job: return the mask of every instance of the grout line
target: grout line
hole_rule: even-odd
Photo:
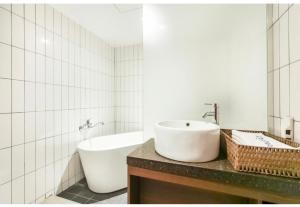
[[[25,88],[25,80],[24,82],[24,120],[23,127],[24,125],[23,138],[23,145],[24,151],[23,149],[24,155],[23,153],[24,163],[24,175],[23,196],[23,203],[26,203],[26,190],[25,186],[26,181],[25,176],[26,163],[25,154],[26,156],[25,149],[25,140],[26,126],[25,121],[26,117],[25,110],[25,106],[26,100],[25,102],[26,97]],[[24,14],[23,20],[24,24],[23,25],[24,32],[23,36],[24,50],[23,63],[24,63],[23,67],[24,81],[25,79],[26,74],[25,67],[25,35],[25,6],[26,5],[22,4],[23,8],[23,16]]]
[[[13,96],[12,79],[11,82],[11,175],[10,179],[11,183],[10,182],[11,189],[11,193],[10,197],[11,201],[9,202],[13,203],[13,188],[12,184],[13,174],[12,176],[13,172],[13,150],[12,146],[13,142],[12,143],[13,126],[12,119],[13,103]],[[12,46],[12,33],[13,32],[12,27],[13,27],[12,24],[12,6],[10,3],[11,12],[10,10],[11,20],[11,37],[10,42]],[[13,62],[12,53],[12,47],[11,48],[11,80],[12,78],[12,60]]]
[[[34,85],[35,89],[35,97],[34,95],[35,101],[35,105],[34,107],[36,112],[36,101],[37,103],[36,96],[36,30],[36,4],[34,4],[34,20],[35,18],[34,27],[35,31],[33,32],[35,33],[34,40],[35,49],[34,56],[34,71],[35,81]],[[35,187],[34,200],[35,204],[37,201],[36,197],[37,191],[37,175],[36,177],[37,170],[36,168],[37,164],[36,160],[37,152],[37,136],[36,138],[37,132],[36,134],[37,126],[37,113],[35,112],[35,144],[35,163],[34,167],[35,171],[34,176],[35,174]]]
[[[45,156],[44,161],[44,167],[45,169],[44,174],[45,178],[44,183],[44,198],[46,198],[47,188],[47,181],[46,183],[47,175],[46,171],[47,157],[47,142],[46,138],[45,138],[44,143]],[[45,31],[46,25],[46,9],[45,5],[43,5],[44,15],[44,27],[41,28],[44,30],[44,37],[43,37],[46,41],[46,29]],[[44,111],[47,111],[46,110],[46,84],[44,84],[44,91],[45,95],[43,96],[44,100]],[[44,56],[44,80],[46,83],[46,62],[47,60]],[[45,121],[44,119],[45,129],[44,128],[45,137],[46,137],[46,124],[47,116],[46,112],[44,112]],[[46,42],[44,42],[44,52],[46,56]]]
[[[113,65],[114,63],[113,69],[114,67],[114,81],[113,79],[114,83],[114,101],[113,105],[115,109],[116,105],[116,101],[117,99],[116,90],[116,50],[117,49],[113,48],[114,60]],[[114,110],[114,133],[116,133],[117,132],[116,127],[116,118],[117,116],[116,117],[116,113],[117,115],[116,110]]]
[[[53,181],[54,195],[56,195],[56,179],[55,175],[56,175],[55,170],[56,168],[55,163],[55,151],[56,153],[55,146],[55,140],[56,140],[55,136],[53,136]],[[52,7],[48,7],[51,9],[52,17],[52,29],[54,32],[54,9]],[[55,113],[53,110],[52,114],[53,118],[52,121],[53,125],[52,130],[52,135],[54,135],[55,118]],[[51,59],[52,63],[52,83],[54,83],[54,60]],[[54,57],[54,35],[52,31],[52,57]],[[54,96],[55,98],[54,89],[54,85],[52,88],[52,93],[53,97],[52,102],[53,106],[51,107],[54,108]]]
[[[279,3],[278,5],[278,23],[279,31],[278,29],[279,46],[278,44],[279,48],[278,51],[279,57],[278,55],[279,61],[278,59],[279,64],[279,68],[281,63],[280,59],[280,56],[281,52],[280,54],[281,49],[280,44],[281,43],[280,39],[281,35],[280,34],[281,28],[281,24],[279,14]],[[279,75],[279,98],[278,102],[279,106],[279,116],[281,116],[281,72],[280,69],[278,73]],[[279,129],[281,129],[281,118],[279,124]]]
[[[291,86],[290,82],[291,84],[290,76],[291,72],[290,71],[290,61],[291,63],[290,58],[291,60],[290,55],[290,12],[288,8],[287,14],[288,16],[287,15],[288,19],[288,58],[289,66],[288,64],[289,69],[288,67],[289,84],[289,101],[288,99],[289,103],[289,117],[291,114],[291,108],[290,110],[291,106],[290,108],[291,102],[291,97],[290,92],[291,88],[290,84]]]
[[[60,135],[61,133],[60,138],[61,143],[60,147],[62,160],[61,165],[61,169],[63,174],[62,175],[61,180],[63,177],[65,172],[63,168],[64,161],[63,154],[63,146],[62,125],[62,121],[63,121],[62,117],[63,115],[62,110],[61,110],[60,123],[61,123],[60,130]],[[61,82],[60,84],[62,84],[62,44],[62,40],[60,37],[60,82]],[[62,93],[62,85],[60,88],[60,101],[61,109],[62,109],[63,108],[62,103],[62,98],[63,100]],[[60,36],[61,36],[62,32],[62,17],[61,13],[59,13],[60,19],[60,32],[61,32]],[[61,190],[63,190],[63,183],[61,183]]]

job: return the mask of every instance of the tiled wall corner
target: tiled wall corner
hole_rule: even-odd
[[[59,192],[72,185],[83,177],[83,173],[76,146],[83,138],[78,131],[78,126],[89,117],[106,123],[92,132],[97,135],[115,134],[114,75],[114,48],[49,6],[44,4],[8,5],[0,4],[0,92],[1,96],[0,107],[0,127],[1,131],[0,148],[0,203],[41,203],[45,197]]]
[[[142,78],[143,50],[143,46],[140,44],[137,45],[118,47],[115,48],[115,106],[116,108],[115,113],[116,129],[116,133],[128,132],[133,131],[138,131],[143,129],[143,123],[142,116],[143,108],[142,97],[143,93]]]
[[[267,5],[267,19],[268,59],[268,128],[270,132],[280,136],[281,120],[286,116],[290,116],[295,119],[294,128],[294,140],[300,143],[300,83],[300,23],[300,5],[284,4]]]

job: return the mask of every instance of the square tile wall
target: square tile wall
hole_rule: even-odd
[[[15,5],[0,5],[0,92],[1,96],[0,107],[0,127],[1,131],[0,144],[0,203],[38,203],[43,201],[47,196],[59,193],[84,177],[76,146],[83,138],[78,131],[78,126],[88,118],[101,121],[106,124],[96,129],[95,135],[115,134],[114,76],[114,48],[78,24],[70,20],[48,5],[22,4]]]
[[[142,80],[143,48],[142,44],[138,44],[136,45],[127,46],[119,47],[115,48],[115,106],[116,108],[115,113],[116,129],[116,133],[128,132],[133,131],[138,131],[143,129],[143,121],[142,117],[143,107],[142,99],[143,91]]]
[[[281,120],[286,116],[290,116],[294,118],[294,140],[300,144],[300,62],[300,5],[294,4],[271,4],[267,6],[267,18],[268,66],[268,127],[270,132],[280,136],[280,132]]]

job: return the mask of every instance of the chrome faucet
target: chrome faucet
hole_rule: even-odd
[[[202,118],[205,118],[209,116],[213,116],[214,118],[215,123],[218,124],[219,124],[218,115],[218,107],[217,103],[212,103],[214,104],[209,103],[205,103],[205,105],[213,106],[214,107],[214,111],[210,111],[203,114]]]
[[[79,126],[79,131],[83,131],[81,130],[91,128],[98,126],[99,125],[104,125],[104,122],[98,122],[94,124],[91,122],[91,119],[87,119],[85,123],[83,125]]]

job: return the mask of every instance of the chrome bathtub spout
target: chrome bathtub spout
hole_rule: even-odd
[[[83,125],[79,126],[79,131],[83,131],[81,130],[85,129],[93,128],[99,125],[104,125],[104,122],[97,122],[93,124],[91,121],[91,119],[87,119],[85,123]]]

